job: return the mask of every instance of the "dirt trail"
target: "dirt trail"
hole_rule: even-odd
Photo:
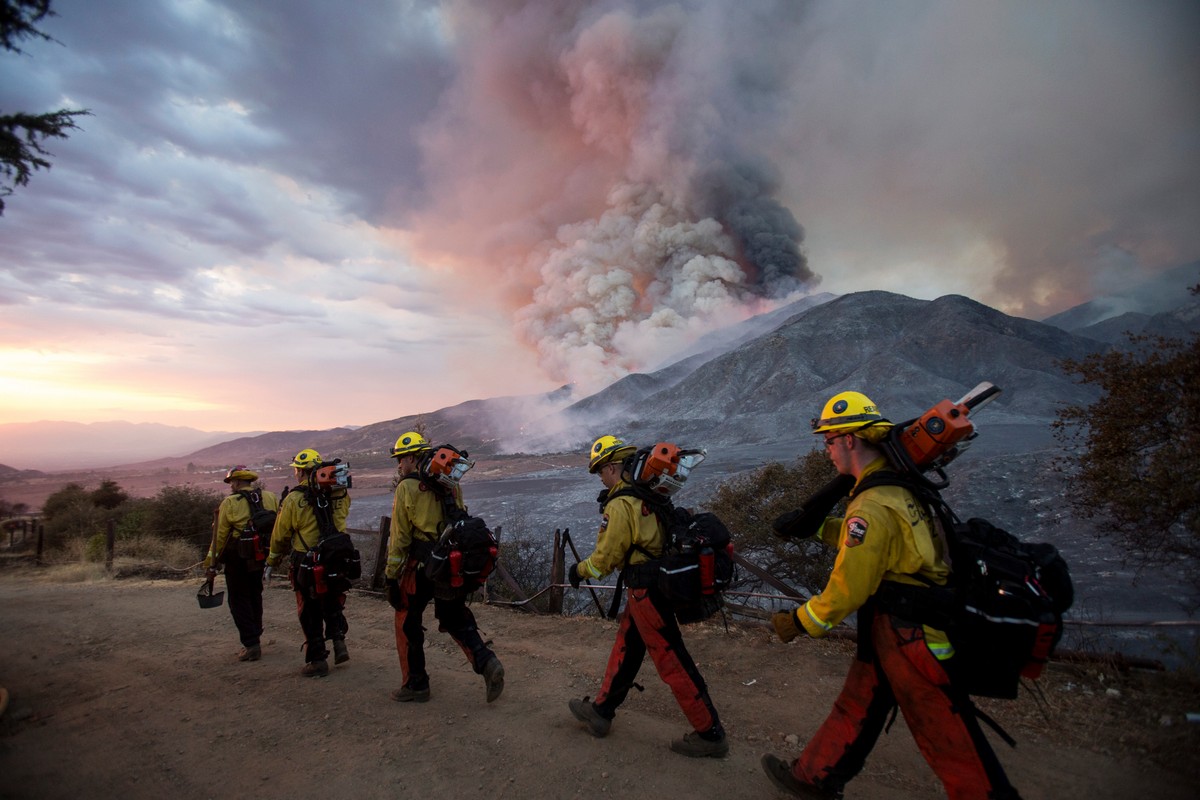
[[[731,735],[732,753],[724,760],[689,761],[668,751],[668,741],[686,730],[686,721],[648,662],[640,677],[646,691],[632,694],[606,740],[593,739],[568,715],[567,699],[595,692],[614,633],[614,624],[593,618],[543,618],[476,604],[478,621],[506,666],[507,688],[497,703],[485,705],[483,685],[448,637],[431,630],[427,645],[434,698],[426,705],[396,705],[387,695],[399,682],[390,608],[375,596],[353,592],[348,605],[350,660],[324,679],[303,679],[293,595],[277,583],[266,594],[264,659],[238,664],[236,635],[227,608],[199,610],[194,595],[199,581],[132,580],[58,584],[44,574],[5,569],[0,575],[0,628],[8,634],[0,656],[0,682],[12,695],[0,725],[0,798],[389,798],[412,792],[427,798],[472,797],[537,799],[574,797],[760,798],[777,796],[757,765],[763,751],[792,755],[821,722],[840,687],[850,654],[844,644],[804,641],[784,646],[759,627],[692,626],[685,635]],[[1042,798],[1194,798],[1197,765],[1180,762],[1177,773],[1152,763],[1140,749],[1166,747],[1152,737],[1113,752],[1078,707],[1112,703],[1146,706],[1127,689],[1116,697],[1100,690],[1084,704],[1066,703],[1054,726],[1044,724],[1026,700],[989,708],[1021,743],[1015,751],[1000,744],[1001,757],[1027,800]],[[899,720],[873,753],[865,773],[850,786],[849,797],[897,800],[941,797],[940,787]],[[1166,736],[1195,757],[1198,726],[1177,725]],[[1054,672],[1043,684],[1078,688],[1079,675]],[[1136,735],[1130,722],[1118,729]]]

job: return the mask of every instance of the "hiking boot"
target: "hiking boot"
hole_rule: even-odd
[[[773,755],[766,754],[761,757],[762,768],[774,785],[781,790],[807,800],[840,800],[843,796],[841,792],[820,787],[798,780],[793,773],[789,763]]]
[[[486,687],[486,702],[490,703],[497,699],[502,693],[504,686],[504,669],[500,661],[497,657],[493,656],[487,663],[484,668],[482,674],[484,678]]]
[[[390,693],[391,699],[397,702],[415,702],[422,703],[427,702],[430,698],[430,689],[428,688],[418,690],[406,685]]]
[[[260,660],[261,656],[261,646],[256,644],[256,645],[247,646],[242,649],[237,657],[239,661],[243,662]]]
[[[723,758],[729,751],[728,739],[723,734],[720,739],[710,740],[702,738],[699,733],[689,732],[681,738],[672,741],[670,747],[672,751],[693,758],[700,758],[704,757]]]
[[[327,660],[318,660],[320,661],[307,662],[301,670],[301,675],[307,677],[323,677],[329,675],[329,666]]]
[[[576,719],[587,724],[590,733],[597,738],[603,738],[608,734],[612,721],[601,716],[589,698],[573,699],[569,701],[569,708]]]
[[[344,639],[333,639],[334,659],[334,664],[342,664],[350,659]]]

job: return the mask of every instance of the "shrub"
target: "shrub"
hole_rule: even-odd
[[[779,515],[798,508],[817,490],[836,477],[836,471],[823,451],[814,450],[789,464],[771,463],[751,473],[740,475],[720,485],[705,506],[724,521],[734,535],[735,546],[744,557],[809,595],[819,592],[826,584],[837,552],[817,540],[785,541],[775,535],[770,523]],[[739,574],[738,587],[756,589],[763,583],[743,570]]]
[[[215,491],[189,486],[164,486],[138,513],[144,515],[140,530],[143,535],[147,534],[169,539],[185,540],[200,551],[207,547],[211,540],[215,512],[223,497]]]
[[[103,533],[99,533],[94,535],[87,539],[84,549],[83,557],[85,561],[92,562],[101,562],[105,560],[107,545],[107,535]]]

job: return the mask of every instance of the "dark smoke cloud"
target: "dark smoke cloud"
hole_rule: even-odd
[[[778,200],[778,170],[768,161],[756,137],[778,91],[779,75],[762,51],[786,53],[786,38],[776,26],[796,13],[792,2],[700,3],[600,2],[564,5],[554,0],[513,4],[458,3],[454,7],[454,48],[462,69],[425,137],[429,184],[437,202],[416,224],[423,247],[457,259],[464,268],[502,274],[516,308],[518,331],[538,351],[543,368],[558,378],[595,387],[649,363],[714,325],[746,317],[769,300],[817,282],[802,252],[804,229]]]

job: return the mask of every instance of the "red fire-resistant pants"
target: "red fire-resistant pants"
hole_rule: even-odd
[[[631,689],[647,651],[660,677],[669,687],[688,720],[697,732],[714,735],[724,733],[718,716],[709,696],[705,682],[684,644],[678,623],[666,600],[654,589],[631,589],[627,590],[626,606],[620,618],[618,633],[609,657],[605,676],[600,690],[593,702],[601,715],[611,719]]]
[[[791,769],[799,781],[837,792],[860,771],[894,707],[898,705],[924,757],[940,779],[950,800],[1018,797],[981,730],[969,698],[951,685],[949,674],[926,646],[922,628],[884,613],[876,613],[870,630],[876,655],[872,661],[855,660],[831,712]]]

